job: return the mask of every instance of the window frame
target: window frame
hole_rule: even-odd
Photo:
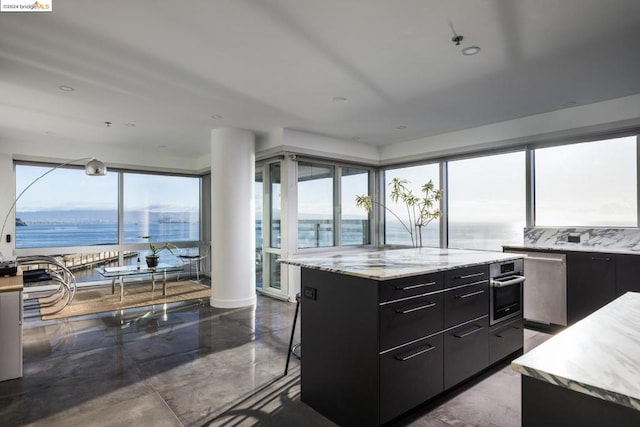
[[[199,211],[199,240],[185,240],[166,242],[181,248],[197,247],[210,241],[207,234],[208,225],[204,223],[211,220],[204,215],[209,211],[204,205],[211,200],[203,191],[205,184],[205,175],[199,174],[175,173],[167,172],[116,168],[109,168],[108,174],[118,174],[118,190],[118,205],[117,244],[97,245],[47,247],[17,248],[16,238],[14,237],[15,256],[46,255],[50,256],[75,253],[80,254],[103,252],[119,252],[119,262],[123,263],[123,252],[128,251],[142,252],[149,249],[148,242],[130,243],[124,243],[123,220],[124,211],[123,196],[123,176],[127,173],[184,177],[198,179],[199,195],[198,199]],[[47,162],[42,162],[14,160],[14,177],[16,165],[55,168],[58,164]],[[77,165],[66,165],[59,168],[83,170],[84,166]],[[87,283],[96,283],[105,280],[86,282]]]
[[[361,164],[335,161],[320,158],[308,157],[295,155],[291,157],[296,166],[295,180],[296,184],[295,190],[297,195],[299,190],[298,185],[298,171],[297,166],[299,162],[307,163],[311,163],[334,168],[333,181],[333,234],[334,244],[331,246],[300,248],[296,243],[295,252],[324,251],[342,249],[371,247],[377,245],[377,237],[376,228],[374,223],[377,216],[374,209],[368,213],[368,239],[369,243],[360,245],[343,245],[341,233],[342,215],[342,169],[361,169],[368,172],[368,195],[374,197],[376,187],[375,182],[379,172],[379,168]],[[296,217],[296,230],[299,219]],[[296,195],[296,211],[298,202]],[[296,235],[296,242],[298,241],[298,236]]]

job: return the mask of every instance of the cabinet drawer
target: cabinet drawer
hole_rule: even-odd
[[[448,290],[444,292],[444,327],[448,328],[456,325],[488,314],[489,306],[489,284],[486,279],[482,279],[476,284],[472,284],[458,288]]]
[[[380,360],[380,424],[385,423],[401,414],[433,397],[443,391],[443,337],[441,333],[424,340],[381,355]]]
[[[443,330],[443,293],[436,293],[427,296],[417,297],[380,306],[380,349],[385,350],[429,335]]]
[[[468,267],[445,272],[445,288],[449,288],[473,283],[484,280],[488,280],[489,276],[489,265],[483,265]]]
[[[518,319],[516,320],[505,324],[492,327],[489,332],[489,363],[492,364],[519,350],[523,348],[523,319]]]
[[[444,333],[444,386],[447,389],[465,380],[488,366],[489,362],[488,335],[488,323],[489,321],[488,316],[483,319],[460,326]]]
[[[442,290],[444,286],[444,273],[435,273],[416,277],[411,277],[382,282],[380,286],[379,301],[383,302],[395,300]]]

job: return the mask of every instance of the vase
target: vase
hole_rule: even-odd
[[[146,258],[146,263],[149,269],[150,268],[154,268],[158,266],[159,256],[155,255],[147,255]]]

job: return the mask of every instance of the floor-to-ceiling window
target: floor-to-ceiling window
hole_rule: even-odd
[[[263,287],[270,288],[277,290],[281,290],[281,265],[277,261],[281,254],[282,240],[282,224],[281,220],[282,200],[281,191],[282,193],[282,167],[280,162],[276,162],[268,164],[268,173],[269,179],[268,184],[269,188],[268,192],[269,220],[269,248],[262,248],[267,261],[263,265],[266,277],[263,275],[264,280]]]
[[[371,241],[370,220],[370,213],[356,204],[356,198],[363,195],[368,196],[370,192],[371,173],[369,169],[338,164],[330,164],[302,161],[298,161],[297,166],[297,203],[298,229],[297,245],[298,249],[320,248],[324,247],[368,245]]]
[[[298,248],[329,247],[334,245],[334,186],[335,166],[306,162],[298,162],[298,192],[297,196],[298,202]]]
[[[92,177],[85,174],[84,169],[74,168],[59,168],[41,179],[28,189],[16,203],[16,249],[83,246],[113,244],[118,244],[118,174]],[[28,185],[52,168],[48,166],[41,166],[16,164],[16,194],[20,194]]]
[[[535,225],[540,226],[637,226],[637,174],[636,136],[629,137],[535,149]]]
[[[431,181],[436,189],[440,188],[439,169],[439,163],[389,169],[385,171],[384,201],[384,225],[384,240],[387,245],[413,245],[417,240],[416,232],[411,225],[412,221],[416,214],[400,200],[394,202],[391,197],[392,190],[391,186],[394,179],[403,180],[407,189],[416,197],[422,197],[422,186]],[[439,247],[439,219],[431,221],[422,231],[422,245],[428,247]]]
[[[522,243],[523,228],[526,224],[526,204],[525,151],[470,158],[448,162],[448,246],[452,248],[482,249],[502,251],[502,245]]]
[[[124,172],[123,177],[123,243],[154,243],[196,241],[200,241],[200,183],[198,178],[188,177]],[[167,250],[159,253],[161,259],[173,256]],[[148,251],[142,251],[141,256],[148,255]]]
[[[100,276],[93,273],[92,267],[108,263],[121,264],[135,263],[138,256],[143,257],[150,241],[159,244],[170,243],[188,247],[200,242],[201,178],[196,176],[183,176],[110,170],[106,176],[88,177],[81,168],[61,167],[44,176],[26,191],[16,204],[16,248],[18,255],[29,254],[53,255],[57,257],[73,270],[78,282],[98,280]],[[24,188],[44,173],[50,170],[51,166],[17,163],[16,168],[16,194],[20,194]],[[168,250],[159,254],[169,262],[178,261]]]
[[[340,237],[342,246],[361,245],[365,245],[370,244],[370,229],[369,212],[356,205],[356,197],[362,195],[370,195],[370,174],[369,170],[355,167],[342,167],[340,171],[341,175],[340,192],[341,196],[340,211]]]

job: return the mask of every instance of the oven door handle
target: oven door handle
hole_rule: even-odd
[[[497,288],[515,285],[522,283],[526,280],[524,276],[516,276],[512,278],[513,279],[503,281],[499,279],[492,279],[491,282],[491,286]]]

